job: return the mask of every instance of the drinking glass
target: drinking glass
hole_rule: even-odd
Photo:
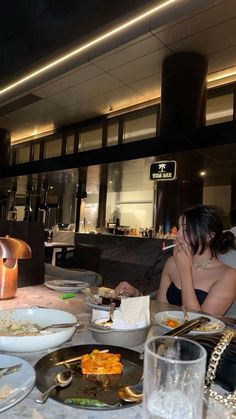
[[[202,419],[203,396],[206,362],[206,352],[204,348],[197,343],[187,339],[178,337],[166,336],[162,336],[152,338],[146,342],[145,346],[144,367],[144,402],[143,400],[144,416],[147,419]]]

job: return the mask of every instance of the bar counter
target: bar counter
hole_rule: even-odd
[[[86,323],[89,321],[92,309],[83,301],[83,293],[78,293],[75,298],[60,300],[61,293],[47,288],[44,284],[29,287],[19,288],[15,298],[8,300],[1,300],[0,304],[1,310],[8,309],[33,307],[34,306],[59,309],[67,311],[76,315],[80,321],[84,323],[85,327],[77,332],[72,339],[60,347],[66,347],[87,344],[96,344],[91,334],[86,327]],[[142,418],[142,405],[137,405],[123,409],[105,411],[93,410],[79,409],[64,405],[49,398],[45,404],[39,404],[35,403],[34,399],[38,394],[39,390],[35,387],[27,397],[17,404],[4,412],[0,413],[0,417],[7,419],[17,419],[21,418],[40,419],[60,419],[65,418],[98,419],[121,419],[125,415],[126,419],[138,419]],[[204,414],[204,418],[211,419],[230,419],[229,411],[212,402],[209,410]],[[12,353],[10,354],[24,359],[32,365],[35,365],[40,358],[59,348],[53,348],[47,351],[32,353]],[[176,307],[166,304],[162,304],[152,301],[151,308],[152,312],[164,311],[170,309],[176,309]],[[161,328],[156,326],[152,328],[150,333],[156,334],[162,334]],[[143,349],[143,344],[136,347],[130,348],[141,352]]]

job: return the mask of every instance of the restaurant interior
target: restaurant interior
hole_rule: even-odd
[[[14,314],[14,321],[31,321],[46,326],[51,323],[72,323],[71,327],[59,328],[59,332],[40,336],[44,341],[25,343],[25,336],[12,342],[0,335],[0,377],[4,361],[11,366],[11,357],[20,357],[26,388],[18,384],[16,402],[9,392],[0,405],[0,410],[8,418],[38,415],[43,418],[55,417],[55,410],[64,417],[78,418],[77,408],[83,409],[84,419],[121,417],[122,409],[127,406],[127,419],[139,418],[144,413],[146,419],[158,417],[150,411],[144,383],[144,408],[139,400],[121,401],[114,390],[106,392],[106,386],[122,388],[136,383],[142,376],[142,361],[136,351],[143,353],[146,338],[166,333],[170,329],[163,327],[163,314],[174,311],[179,327],[186,318],[179,318],[176,306],[154,300],[166,261],[173,253],[173,247],[163,252],[163,247],[172,246],[175,240],[179,216],[185,209],[200,204],[214,206],[222,220],[225,231],[231,228],[229,213],[236,205],[236,0],[122,0],[111,2],[105,0],[81,1],[28,0],[6,3],[0,15],[2,61],[0,67],[0,256],[0,268],[0,319],[4,322],[8,311]],[[115,383],[90,383],[75,369],[68,367],[65,360],[91,352],[102,344],[117,347],[131,370]],[[108,306],[102,303],[103,298],[114,298],[114,290],[123,280],[136,287],[141,283],[145,293],[141,298],[121,298],[122,310],[127,310],[129,322],[148,321],[140,326],[138,337],[129,330],[130,336],[122,331],[102,333],[94,323],[102,312],[106,321],[111,319],[111,300]],[[232,418],[236,408],[234,379],[229,383],[223,368],[217,372],[216,389],[221,391],[223,402],[204,400],[202,413],[197,413],[194,419]],[[235,355],[235,304],[224,314],[207,319],[219,328],[208,333],[214,338],[224,331],[225,347]],[[45,405],[40,396],[51,385],[61,366],[71,372],[64,388],[52,391]],[[170,179],[160,179],[162,172],[168,162],[174,162],[175,171]],[[140,318],[131,319],[134,305],[125,307],[125,301],[133,300]],[[159,179],[151,175],[153,164],[159,164]],[[195,310],[188,310],[188,320],[195,320]],[[236,368],[230,354],[227,368]],[[114,320],[118,319],[120,309],[114,306]],[[71,398],[84,402],[75,408]],[[13,281],[12,262],[15,268]],[[85,385],[92,391],[86,393]]]

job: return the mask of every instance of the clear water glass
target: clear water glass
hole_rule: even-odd
[[[178,337],[166,336],[153,337],[145,343],[144,365],[144,395],[143,406],[145,419],[201,419],[203,407],[203,395],[206,365],[206,350],[199,344],[188,339]]]

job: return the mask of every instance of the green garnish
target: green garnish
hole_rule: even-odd
[[[76,297],[76,294],[74,293],[65,293],[61,295],[60,294],[60,299],[62,299],[62,300]]]
[[[108,404],[97,399],[81,398],[68,398],[63,402],[66,404],[83,406],[90,407],[111,407],[111,405],[108,405]]]

